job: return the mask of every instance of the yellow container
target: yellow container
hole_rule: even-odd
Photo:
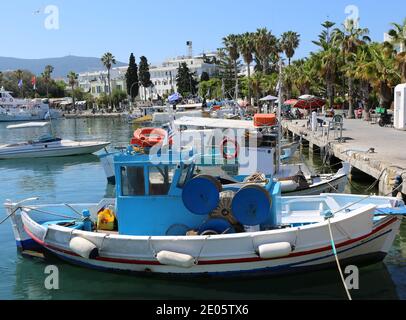
[[[97,229],[100,230],[113,231],[114,229],[115,216],[114,216],[113,212],[109,209],[105,209],[98,214],[97,225]]]

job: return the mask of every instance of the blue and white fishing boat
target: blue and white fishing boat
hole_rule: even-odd
[[[239,182],[229,181],[212,176],[198,174],[196,162],[201,156],[188,152],[181,153],[163,152],[154,159],[149,155],[120,154],[116,156],[114,164],[117,182],[115,199],[102,199],[99,203],[81,204],[35,205],[34,198],[18,202],[9,201],[5,203],[7,215],[11,220],[17,245],[23,250],[43,250],[69,262],[85,267],[103,270],[179,276],[231,276],[264,275],[313,270],[334,267],[336,257],[344,265],[348,263],[374,262],[383,259],[391,247],[406,209],[403,201],[389,197],[332,194],[304,197],[281,197],[281,187],[279,183],[257,174]]]

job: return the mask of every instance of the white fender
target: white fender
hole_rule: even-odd
[[[97,257],[98,255],[98,249],[96,245],[86,239],[79,237],[76,237],[72,238],[69,244],[70,249],[75,253],[84,258],[89,259],[93,259]]]
[[[258,247],[258,251],[260,258],[265,259],[269,259],[287,256],[288,255],[292,252],[292,248],[290,243],[286,242],[281,242],[277,243],[273,243],[261,245]]]
[[[292,180],[287,180],[285,181],[279,181],[281,185],[281,191],[283,192],[287,192],[296,190],[299,186],[300,185],[296,182]]]
[[[194,260],[195,260],[192,256],[175,252],[167,251],[160,251],[157,255],[157,259],[161,264],[180,267],[185,268],[189,268],[193,266],[194,264]]]

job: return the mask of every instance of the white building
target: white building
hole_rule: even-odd
[[[196,74],[198,80],[199,80],[203,72],[207,72],[211,76],[215,74],[217,70],[217,65],[206,63],[204,60],[203,55],[193,57],[189,56],[182,56],[166,60],[159,66],[150,65],[150,70],[152,86],[146,90],[146,98],[156,99],[160,96],[167,95],[177,91],[176,81],[177,71],[179,67],[182,63],[186,63],[191,72]],[[144,92],[143,88],[140,88],[140,98],[144,100]],[[206,54],[207,57],[216,56],[212,53],[210,54]]]
[[[182,56],[166,60],[160,65],[150,65],[150,70],[152,86],[145,89],[140,85],[139,95],[139,99],[144,100],[144,91],[146,95],[146,99],[156,99],[160,96],[167,95],[177,91],[176,81],[177,71],[179,67],[182,63],[186,63],[191,72],[195,72],[199,81],[203,72],[207,72],[211,76],[216,74],[217,66],[213,64],[205,63],[202,55],[192,57],[190,56]],[[95,97],[99,97],[102,92],[108,94],[107,70],[100,71],[80,73],[78,79],[79,87],[86,92],[90,92]],[[126,91],[126,81],[125,76],[128,66],[111,68],[111,86],[112,90],[119,89]],[[215,54],[206,54],[207,57],[215,56]]]
[[[80,72],[78,79],[78,83],[80,88],[87,92],[91,93],[94,97],[99,97],[103,93],[108,94],[108,89],[107,70],[98,71],[81,73]],[[111,84],[111,90],[117,89],[121,90],[126,91],[126,83],[125,76],[128,66],[112,68],[110,72]]]

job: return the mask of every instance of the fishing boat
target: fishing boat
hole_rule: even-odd
[[[34,158],[56,157],[87,154],[91,154],[104,148],[111,142],[97,141],[75,141],[59,138],[54,136],[48,132],[38,138],[24,142],[0,145],[0,159],[11,159]],[[19,129],[42,128],[48,126],[50,122],[33,122],[17,125],[11,125],[6,128],[10,129]]]
[[[402,217],[406,212],[405,204],[399,199],[387,197],[332,194],[324,194],[317,196],[281,197],[280,183],[253,175],[239,184],[196,172],[196,153],[159,153],[159,162],[155,162],[149,155],[137,156],[128,153],[115,156],[116,199],[102,199],[99,203],[79,204],[36,205],[33,198],[14,203],[10,200],[5,203],[8,217],[11,221],[17,245],[22,251],[39,250],[80,266],[103,270],[186,277],[271,275],[335,267],[335,258],[344,266],[348,264],[370,263],[382,260],[388,252],[399,229]]]

